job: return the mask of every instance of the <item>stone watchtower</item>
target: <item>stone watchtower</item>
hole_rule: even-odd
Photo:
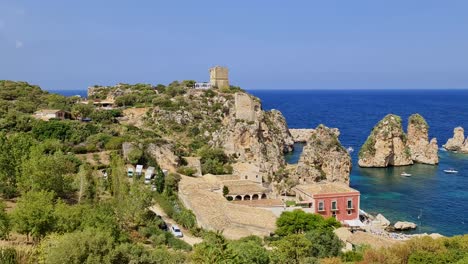
[[[219,88],[223,88],[224,87],[228,88],[230,87],[229,83],[228,74],[228,70],[226,67],[216,66],[209,69],[210,75],[210,80],[211,86],[215,86]]]

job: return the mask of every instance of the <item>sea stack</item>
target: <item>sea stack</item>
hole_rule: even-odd
[[[400,166],[410,165],[414,163],[421,163],[433,165],[438,164],[438,150],[437,139],[434,138],[429,142],[429,126],[423,117],[418,114],[414,114],[409,117],[408,124],[408,135],[406,135],[402,128],[401,117],[392,114],[389,114],[376,125],[368,138],[361,148],[359,155],[359,166],[364,167],[377,167]]]
[[[359,159],[358,164],[362,167],[379,167],[398,166],[411,165],[413,162],[410,149],[407,145],[407,139],[402,127],[401,119],[398,115],[389,114],[382,119],[374,128],[359,152]]]
[[[426,121],[420,114],[414,114],[409,117],[408,123],[407,136],[407,141],[411,154],[411,159],[416,163],[421,163],[435,165],[433,164],[438,164],[439,159],[438,156],[438,147],[436,138],[433,138],[429,143],[429,134],[428,136],[429,127]]]
[[[465,139],[464,133],[464,129],[461,127],[456,127],[454,130],[454,134],[453,138],[450,138],[443,147],[447,150],[451,151],[455,151],[463,153],[468,153],[468,139]]]
[[[323,125],[319,125],[311,134],[309,139],[307,140],[307,144],[304,148],[298,163],[295,174],[296,179],[301,183],[310,183],[322,181],[349,183],[349,177],[352,166],[351,157],[344,147],[343,147],[338,139],[339,135],[339,129],[329,128]]]

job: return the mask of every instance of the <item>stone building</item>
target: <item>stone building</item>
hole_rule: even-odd
[[[209,69],[210,75],[210,82],[212,87],[215,86],[219,88],[229,88],[228,68],[219,66],[216,66]]]

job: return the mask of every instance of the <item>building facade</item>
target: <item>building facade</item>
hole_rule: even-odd
[[[322,215],[324,217],[333,217],[341,222],[348,220],[359,220],[360,198],[360,192],[344,184],[338,183],[315,183],[311,184],[307,184],[299,185],[294,188],[296,195],[296,203],[308,208],[314,213]]]

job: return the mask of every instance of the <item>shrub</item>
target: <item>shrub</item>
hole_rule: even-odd
[[[189,176],[193,176],[193,175],[198,172],[197,171],[195,168],[187,166],[182,166],[177,169],[177,171],[178,173]]]

